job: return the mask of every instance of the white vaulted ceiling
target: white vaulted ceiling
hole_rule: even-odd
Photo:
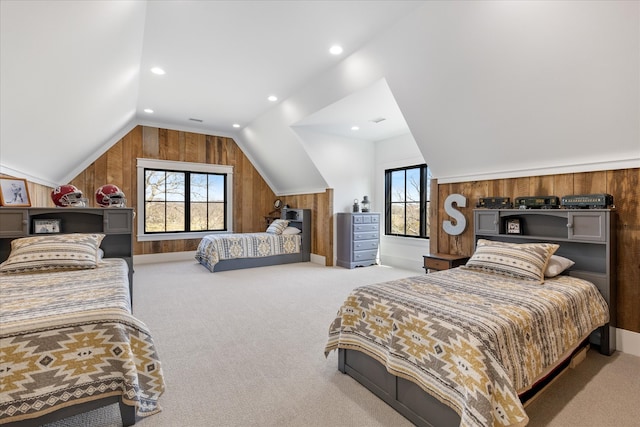
[[[283,100],[304,84],[359,48],[375,35],[418,6],[415,1],[93,1],[1,1],[1,64],[2,128],[0,163],[7,172],[14,171],[46,183],[61,183],[70,178],[136,124],[152,124],[219,135],[235,135],[235,122],[243,127],[275,105],[266,99],[273,93]],[[346,49],[340,57],[328,53],[333,43],[340,43]],[[166,75],[158,76],[149,71],[156,66],[164,68]],[[144,113],[147,108],[153,109],[153,114]]]
[[[603,169],[640,166],[640,2],[618,1],[476,1],[34,1],[0,0],[0,172],[55,186],[67,182],[134,127],[141,124],[233,137],[278,195],[320,190],[327,185],[299,137],[309,132],[374,141],[410,131],[436,177],[444,181]],[[345,47],[341,56],[331,56],[327,49],[336,42]],[[161,66],[167,73],[160,77],[149,70]],[[350,132],[353,123],[362,126],[360,136]],[[272,93],[280,99],[274,103],[266,99]],[[388,120],[370,126],[380,116]]]

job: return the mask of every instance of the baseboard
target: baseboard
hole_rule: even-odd
[[[629,331],[624,329],[616,328],[616,350],[629,354],[640,357],[640,333]]]
[[[425,273],[422,262],[418,262],[414,259],[409,259],[402,257],[396,257],[388,255],[382,255],[379,264],[383,265],[406,270],[413,271],[417,273]]]
[[[310,262],[324,266],[326,266],[326,257],[324,256],[322,256],[311,253],[310,256]]]

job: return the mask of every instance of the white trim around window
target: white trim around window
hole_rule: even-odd
[[[233,166],[161,160],[137,158],[137,210],[139,214],[137,216],[137,241],[144,241],[178,240],[200,238],[208,234],[223,233],[230,233],[233,229]],[[226,213],[228,230],[223,232],[202,231],[198,232],[170,233],[162,233],[144,234],[144,168],[180,171],[227,174],[226,187],[227,196],[226,199],[227,204]]]

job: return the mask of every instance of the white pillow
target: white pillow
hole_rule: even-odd
[[[574,265],[575,262],[567,258],[556,255],[552,255],[544,273],[545,277],[554,277],[558,275],[568,268]]]
[[[283,235],[293,235],[301,233],[301,230],[295,227],[286,227],[282,232]]]

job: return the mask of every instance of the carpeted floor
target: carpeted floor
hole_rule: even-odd
[[[323,352],[328,327],[344,297],[355,286],[420,274],[415,272],[378,266],[357,269],[329,268],[307,263],[214,273],[191,261],[137,266],[134,278],[134,314],[151,328],[162,362],[168,389],[160,400],[164,412],[138,422],[141,427],[211,426],[411,426],[409,422],[349,377],[338,372],[336,352],[325,358]],[[590,350],[585,361],[575,369],[568,371],[527,408],[531,426],[633,426],[640,418],[640,406],[636,403],[640,392],[640,358],[620,353],[608,358]],[[53,424],[48,427],[120,427],[118,408],[114,405]]]

